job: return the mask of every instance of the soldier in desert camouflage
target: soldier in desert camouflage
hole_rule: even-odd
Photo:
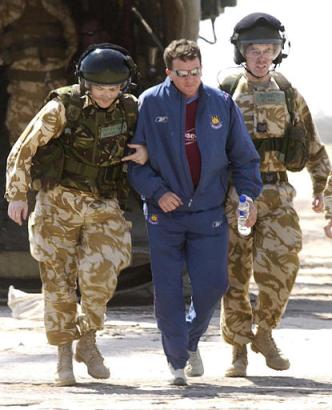
[[[327,224],[324,228],[325,233],[327,237],[332,239],[332,173],[331,171],[326,188],[324,192],[325,206],[325,217],[327,220]]]
[[[238,198],[234,188],[230,189],[226,210],[230,225],[229,260],[229,275],[230,287],[223,299],[221,326],[224,339],[233,346],[233,358],[232,365],[226,372],[226,376],[233,377],[245,376],[248,364],[246,344],[251,343],[252,350],[263,355],[269,367],[276,370],[287,370],[290,365],[289,360],[282,354],[272,336],[272,331],[279,323],[286,306],[299,269],[299,259],[298,254],[302,246],[302,235],[297,214],[293,206],[295,190],[288,182],[286,170],[299,171],[305,166],[310,174],[313,182],[313,212],[323,212],[323,192],[330,169],[330,164],[326,151],[319,138],[306,102],[299,92],[293,88],[286,78],[271,68],[282,62],[285,39],[284,28],[280,21],[270,15],[262,13],[253,13],[243,18],[235,27],[231,40],[235,48],[234,60],[238,64],[244,63],[244,70],[223,80],[219,86],[231,94],[241,109],[247,127],[252,137],[261,158],[261,173],[264,186],[262,193],[255,202],[258,214],[256,224],[249,237],[241,237],[237,230],[236,213]],[[250,305],[249,284],[252,273],[259,289],[254,308]],[[257,332],[252,332],[255,323]]]
[[[130,223],[125,220],[118,203],[126,190],[125,159],[144,164],[147,158],[145,147],[138,145],[129,145],[135,152],[124,157],[127,140],[133,133],[136,124],[137,100],[130,94],[124,93],[131,81],[135,68],[133,61],[123,48],[106,43],[89,48],[82,56],[77,66],[78,84],[58,89],[52,92],[47,103],[36,115],[13,146],[7,162],[7,178],[6,197],[9,202],[8,216],[21,226],[28,213],[27,193],[31,185],[38,191],[35,210],[29,217],[29,234],[31,255],[39,262],[45,305],[45,327],[49,343],[58,346],[58,364],[55,383],[61,386],[75,384],[72,362],[72,342],[78,338],[75,357],[77,361],[86,363],[90,376],[100,379],[109,378],[110,372],[96,345],[96,331],[102,329],[106,307],[116,288],[119,272],[129,265],[131,257]],[[78,316],[76,308],[76,283],[78,279],[81,296],[82,315]]]
[[[6,125],[9,131],[10,144],[13,145],[29,122],[39,109],[50,90],[66,85],[66,68],[77,47],[77,38],[75,28],[69,10],[64,1],[60,0],[1,0],[0,5],[0,64],[4,64],[8,69],[8,76],[9,82],[8,91],[9,97],[6,120]]]

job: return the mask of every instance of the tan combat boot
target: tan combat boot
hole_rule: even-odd
[[[251,345],[252,350],[257,353],[261,353],[265,358],[267,366],[275,370],[286,370],[290,367],[290,363],[288,359],[284,356],[277,346],[272,336],[272,329],[265,329],[261,327],[258,327],[256,335]]]
[[[58,346],[58,358],[57,369],[55,377],[55,386],[71,386],[77,383],[76,382],[73,371],[72,355],[73,357],[72,348],[72,343],[70,342],[69,344],[63,345]]]
[[[232,356],[233,354],[232,362],[232,366],[226,370],[225,375],[227,377],[246,377],[246,371],[248,363],[247,354],[247,349],[246,345],[233,345]]]
[[[80,338],[77,344],[76,349],[75,357],[76,361],[85,363],[87,367],[88,373],[91,376],[98,379],[106,379],[110,377],[110,372],[109,368],[104,365],[104,359],[96,345],[96,331],[89,331]]]

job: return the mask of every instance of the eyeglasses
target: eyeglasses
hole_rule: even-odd
[[[186,78],[190,75],[194,77],[196,77],[200,75],[201,73],[201,68],[199,67],[197,67],[191,70],[186,70],[182,69],[178,70],[170,70],[172,71],[177,75],[175,76],[182,78]]]

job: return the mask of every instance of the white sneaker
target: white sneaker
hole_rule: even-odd
[[[188,351],[189,355],[189,357],[187,365],[185,369],[185,372],[188,377],[198,377],[203,375],[204,373],[204,368],[200,353],[198,348],[196,351]]]
[[[182,369],[174,369],[170,363],[168,363],[169,365],[170,370],[173,376],[173,378],[171,381],[171,383],[172,385],[183,386],[187,385],[187,382],[183,367]]]

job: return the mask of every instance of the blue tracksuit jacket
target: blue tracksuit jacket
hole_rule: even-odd
[[[185,115],[185,98],[167,77],[164,82],[145,91],[139,98],[139,117],[133,143],[147,145],[149,160],[144,166],[131,163],[129,167],[129,178],[130,182],[137,192],[144,196],[147,202],[155,206],[162,195],[171,190],[183,200],[183,206],[177,208],[176,212],[186,211],[193,212],[211,209],[223,205],[228,188],[229,172],[238,193],[247,195],[254,199],[259,195],[262,187],[259,168],[259,158],[245,125],[240,111],[230,96],[222,91],[202,84],[199,90],[199,100],[196,118],[196,129],[197,141],[201,155],[201,174],[198,186],[194,189],[185,150],[184,139]]]

